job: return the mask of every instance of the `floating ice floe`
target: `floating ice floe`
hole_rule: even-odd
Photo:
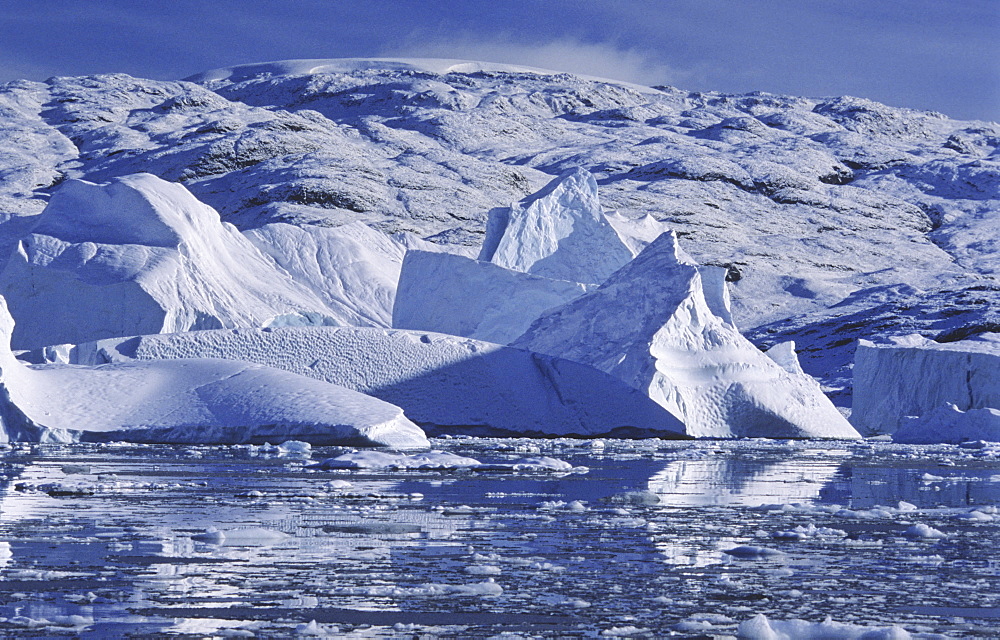
[[[791,373],[748,342],[727,319],[716,315],[707,301],[699,267],[681,250],[673,233],[665,233],[645,248],[639,256],[616,272],[598,288],[541,316],[512,346],[555,355],[589,365],[613,375],[652,398],[684,423],[686,434],[697,437],[812,437],[857,438],[858,434],[827,399],[816,382],[805,374]],[[793,368],[785,357],[784,367]]]
[[[782,551],[759,546],[747,545],[743,545],[724,550],[723,553],[739,559],[761,559],[777,557],[785,555]]]
[[[339,386],[287,372],[245,362],[206,358],[109,364],[98,366],[24,365],[4,345],[0,349],[0,441],[70,442],[77,441],[119,441],[162,443],[215,444],[281,442],[293,439],[318,445],[389,446],[399,448],[425,448],[428,443],[422,431],[404,416],[401,409],[388,403]],[[9,341],[14,323],[0,297],[0,343]]]
[[[974,432],[995,433],[995,419],[991,412],[959,413],[992,408],[1000,411],[1000,333],[983,333],[957,342],[939,343],[918,335],[902,336],[880,344],[860,339],[855,357],[852,423],[863,432],[892,434],[905,425],[902,442],[957,442],[962,440],[989,439],[985,435],[975,436]],[[905,416],[925,416],[925,420],[904,425]],[[945,406],[950,403],[954,409]]]
[[[259,527],[250,527],[222,530],[212,527],[203,532],[192,536],[192,541],[222,546],[235,546],[250,547],[271,546],[282,543],[289,539],[290,535],[278,530]]]
[[[22,238],[0,275],[0,290],[17,322],[11,342],[14,349],[30,349],[58,343],[74,343],[121,335],[244,326],[263,326],[276,317],[294,314],[315,323],[333,323],[323,302],[311,291],[292,280],[233,227],[221,221],[216,211],[198,201],[180,184],[167,182],[149,174],[134,174],[98,184],[73,179],[60,186],[30,232]]]
[[[323,461],[316,466],[323,469],[454,469],[481,466],[478,460],[441,451],[431,451],[413,455],[409,455],[379,451],[360,451],[344,454]]]
[[[62,356],[64,362],[92,365],[137,360],[211,357],[248,361],[316,378],[385,400],[404,409],[409,419],[453,433],[547,436],[555,435],[592,437],[602,435],[683,437],[683,424],[643,393],[592,367],[555,357],[470,339],[434,333],[351,327],[284,327],[263,329],[216,330],[110,339],[49,351]]]
[[[564,461],[545,456],[533,458],[524,458],[508,463],[483,463],[478,460],[442,451],[432,451],[413,454],[394,453],[379,451],[357,451],[324,460],[315,466],[324,470],[341,469],[389,469],[444,470],[469,469],[502,471],[559,472],[567,473],[577,471],[586,472],[586,468],[576,468]]]
[[[900,626],[875,627],[836,622],[829,618],[822,622],[815,623],[799,619],[783,620],[769,620],[763,613],[741,623],[737,630],[738,637],[748,640],[816,640],[830,638],[836,638],[840,640],[908,640],[913,636]]]

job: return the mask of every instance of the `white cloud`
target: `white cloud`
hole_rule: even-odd
[[[693,73],[678,70],[656,60],[646,53],[636,49],[624,49],[608,43],[588,43],[567,39],[561,39],[543,43],[525,43],[507,39],[484,40],[465,37],[451,40],[413,41],[383,51],[382,55],[389,57],[424,57],[461,59],[522,65],[612,79],[646,85],[681,85],[692,79]]]

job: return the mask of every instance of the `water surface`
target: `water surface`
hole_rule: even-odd
[[[545,455],[571,463],[571,472],[533,469],[323,470],[310,466],[345,449],[315,449],[310,457],[251,447],[95,446],[19,446],[3,451],[0,521],[0,633],[16,635],[111,637],[134,635],[320,635],[477,637],[506,632],[530,636],[597,636],[604,633],[686,637],[735,633],[738,623],[762,612],[772,619],[833,620],[861,625],[899,625],[915,634],[993,638],[1000,623],[1000,513],[1000,450],[905,446],[881,443],[596,441],[467,438],[433,440],[435,448],[496,464]]]

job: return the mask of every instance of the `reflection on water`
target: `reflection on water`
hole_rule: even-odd
[[[848,450],[825,450],[822,458],[814,457],[815,452],[790,459],[773,460],[754,458],[749,459],[723,455],[707,459],[679,460],[669,463],[649,479],[649,490],[657,494],[662,504],[673,506],[754,506],[814,501],[820,498],[821,489],[834,480],[840,470],[841,459],[848,455]]]
[[[3,454],[0,496],[0,634],[101,637],[230,633],[289,635],[298,631],[336,636],[364,629],[367,635],[431,634],[474,637],[508,631],[530,635],[588,635],[630,627],[655,636],[690,633],[734,634],[737,623],[759,612],[774,618],[836,619],[861,624],[893,624],[960,637],[991,637],[1000,602],[1000,577],[995,551],[1000,540],[1000,461],[986,450],[841,443],[506,440],[437,440],[438,447],[487,462],[505,463],[528,455],[550,455],[578,467],[572,473],[523,470],[318,471],[307,460],[249,448],[37,446],[15,448]],[[314,460],[339,453],[331,449],[314,452]]]

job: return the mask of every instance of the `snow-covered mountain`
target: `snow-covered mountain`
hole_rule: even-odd
[[[940,114],[890,107],[856,97],[808,98],[763,94],[691,93],[669,87],[650,88],[538,70],[460,61],[382,60],[311,60],[246,66],[208,72],[176,83],[117,75],[53,78],[43,82],[14,81],[0,86],[0,250],[13,248],[57,186],[68,178],[102,182],[143,171],[180,184],[244,232],[275,223],[334,227],[357,221],[388,233],[406,232],[473,256],[483,240],[489,211],[521,200],[570,168],[585,167],[598,179],[600,207],[632,220],[649,215],[675,230],[685,250],[700,264],[727,268],[735,324],[759,347],[795,339],[805,371],[819,377],[840,405],[849,404],[850,364],[856,339],[917,332],[929,337],[963,335],[1000,326],[1000,125],[952,120]]]

